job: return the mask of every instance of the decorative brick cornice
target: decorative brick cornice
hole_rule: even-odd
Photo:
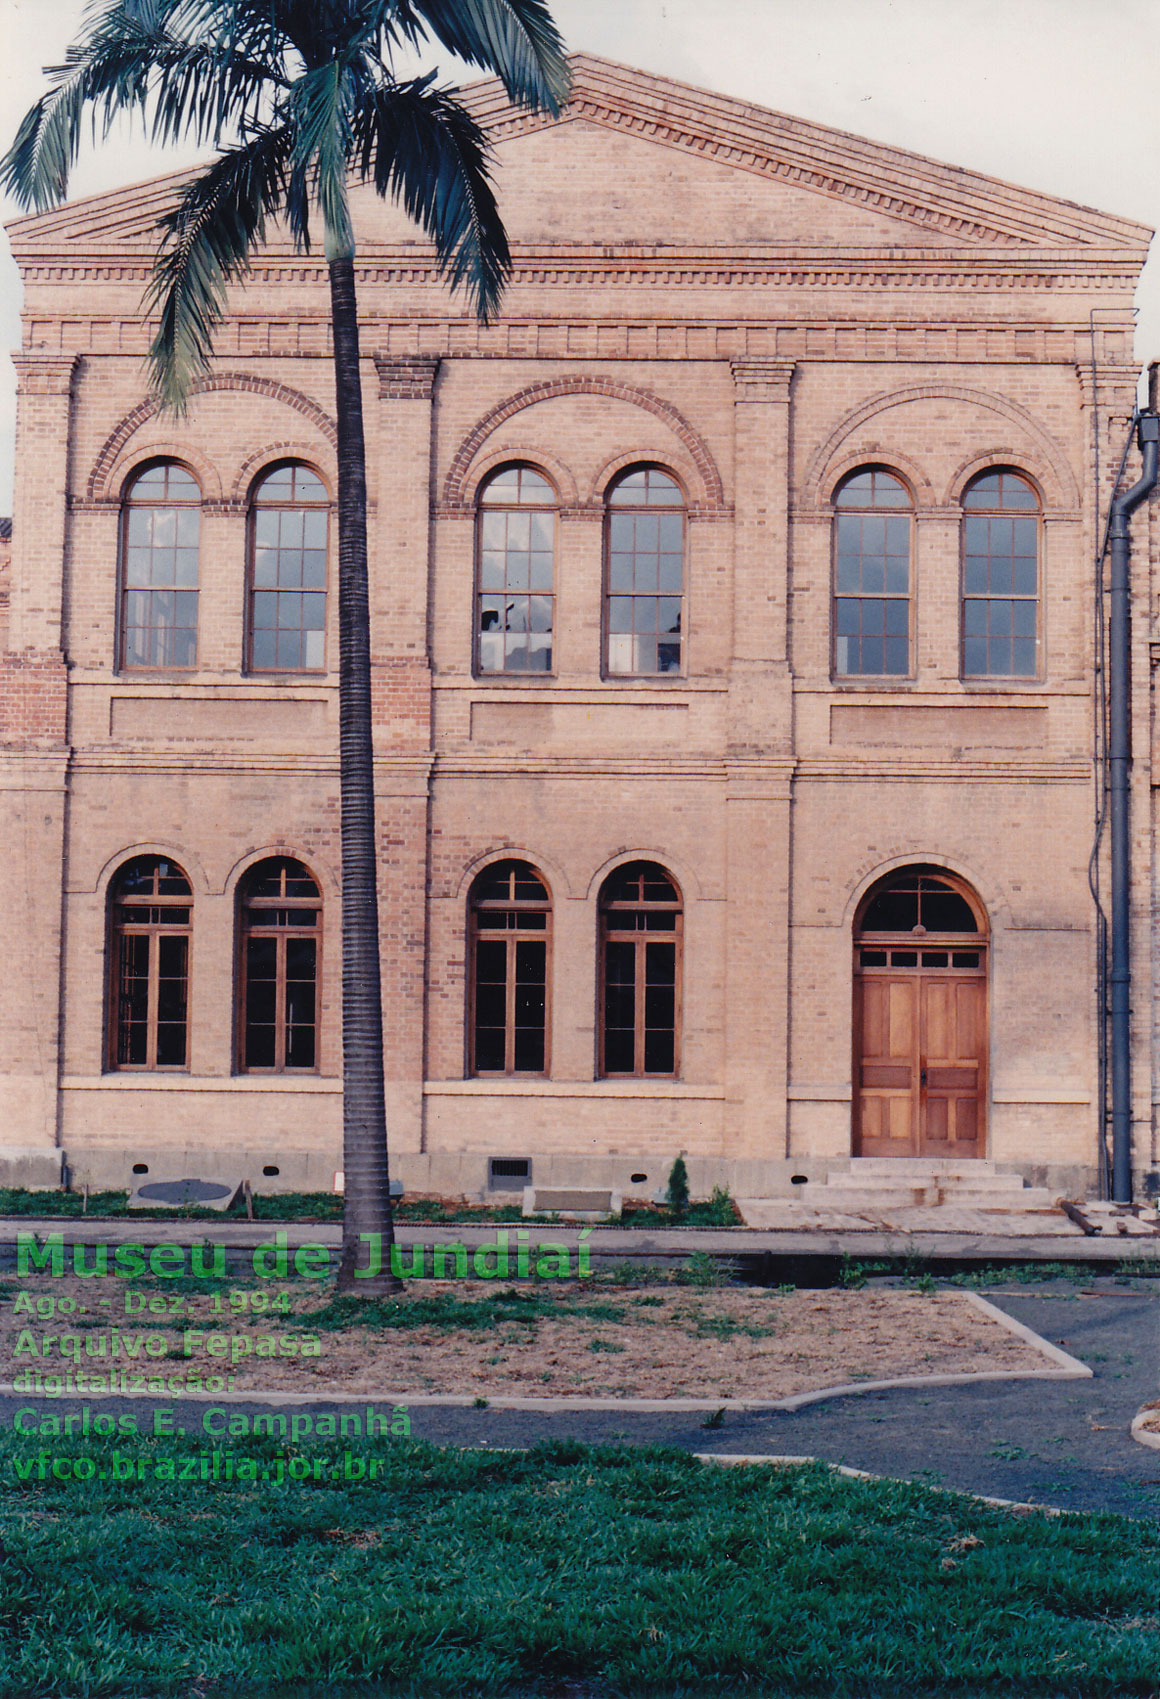
[[[12,356],[17,375],[19,393],[23,395],[45,395],[66,396],[70,393],[73,378],[78,362],[77,356],[70,353],[65,355],[35,352],[20,352]]]
[[[731,361],[737,402],[770,402],[788,404],[795,363],[765,359],[742,358]]]
[[[403,356],[375,355],[375,360],[379,381],[379,395],[381,400],[431,400],[440,361],[439,356]]]

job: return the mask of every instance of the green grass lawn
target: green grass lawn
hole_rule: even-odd
[[[81,1191],[45,1191],[0,1187],[0,1216],[78,1217],[83,1214],[95,1218],[236,1220],[245,1213],[239,1203],[226,1213],[188,1206],[128,1209],[128,1191],[92,1191],[86,1199]],[[441,1199],[402,1199],[394,1202],[394,1219],[401,1224],[510,1224],[528,1220],[543,1224],[557,1219],[548,1213],[524,1218],[520,1202],[503,1205],[461,1205]],[[265,1221],[342,1222],[343,1196],[327,1192],[283,1192],[252,1195],[254,1219]],[[678,1215],[664,1207],[628,1206],[619,1218],[608,1217],[609,1223],[643,1227],[736,1225],[739,1219],[727,1192],[716,1192],[712,1199],[694,1203]]]
[[[822,1468],[703,1467],[679,1451],[554,1444],[524,1454],[438,1450],[415,1441],[375,1441],[381,1470],[375,1482],[291,1484],[37,1479],[38,1452],[111,1465],[113,1447],[154,1463],[204,1450],[209,1440],[12,1440],[0,1441],[4,1552],[0,1690],[5,1699],[220,1693],[272,1689],[277,1682],[374,1683],[375,1694],[438,1696],[545,1694],[569,1678],[595,1695],[826,1695],[830,1699],[1037,1695],[1089,1699],[1155,1694],[1160,1666],[1160,1529],[1119,1518],[1014,1514],[922,1487],[851,1481]],[[269,1463],[286,1442],[244,1439],[212,1442]],[[303,1441],[307,1457],[342,1457],[332,1441]]]

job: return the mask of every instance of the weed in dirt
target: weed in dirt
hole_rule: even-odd
[[[732,1271],[723,1268],[716,1258],[705,1252],[695,1251],[690,1256],[682,1269],[676,1272],[675,1279],[679,1284],[690,1285],[701,1288],[713,1288],[732,1283]]]

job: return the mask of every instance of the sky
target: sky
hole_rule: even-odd
[[[589,51],[716,91],[1160,227],[1160,7],[1155,0],[807,0],[601,0],[555,0],[552,9],[570,49]],[[0,148],[9,145],[22,115],[44,87],[41,68],[59,62],[81,27],[88,0],[0,0]],[[101,192],[194,162],[196,151],[161,153],[124,130],[97,148],[86,146],[71,181],[72,197]],[[0,513],[10,512],[16,381],[5,350],[19,346],[20,281],[4,241],[0,255]],[[1142,364],[1160,357],[1160,245],[1157,241],[1138,295],[1137,355]],[[17,216],[15,204],[0,197],[0,221]],[[443,60],[449,80],[463,80],[462,69]]]

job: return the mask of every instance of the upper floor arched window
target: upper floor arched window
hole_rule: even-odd
[[[126,668],[193,668],[197,657],[199,531],[201,490],[189,470],[173,461],[158,461],[138,472],[124,494],[122,525],[121,667]]]
[[[986,472],[971,482],[963,494],[962,563],[962,677],[1036,677],[1039,669],[1038,642],[1040,500],[1030,481],[1014,471],[1005,469]]]
[[[606,672],[611,675],[650,675],[681,672],[683,662],[685,518],[685,498],[675,478],[655,466],[631,469],[611,486],[606,497]]]
[[[545,1073],[548,1067],[549,946],[551,927],[551,898],[542,877],[529,863],[512,859],[491,864],[474,880],[469,898],[470,964],[469,999],[469,1072],[475,1075]]]
[[[256,485],[251,500],[250,531],[250,589],[248,619],[248,666],[251,671],[324,671],[329,495],[318,474],[302,464],[287,462],[268,471]]]
[[[317,999],[322,912],[321,891],[308,869],[296,860],[281,857],[265,860],[249,870],[240,892],[240,1005],[238,1025],[238,1060],[241,1071],[315,1071],[318,1063],[318,1018]]]
[[[477,496],[477,671],[482,674],[511,673],[548,673],[552,671],[555,591],[556,491],[544,475],[529,465],[515,464],[494,472],[482,485]]]
[[[910,617],[913,508],[910,492],[896,476],[879,466],[858,470],[843,481],[834,498],[833,553],[833,664],[835,677],[907,675],[910,670]]]
[[[678,1073],[682,969],[683,905],[675,883],[662,866],[639,860],[619,867],[604,881],[599,900],[601,1001],[599,1073],[604,1077],[645,1076],[674,1077]]]
[[[175,863],[159,856],[145,854],[125,863],[114,877],[109,891],[111,944],[110,980],[109,1065],[114,1068],[153,1070],[186,1068],[188,1064],[188,992],[192,891],[187,875]]]

